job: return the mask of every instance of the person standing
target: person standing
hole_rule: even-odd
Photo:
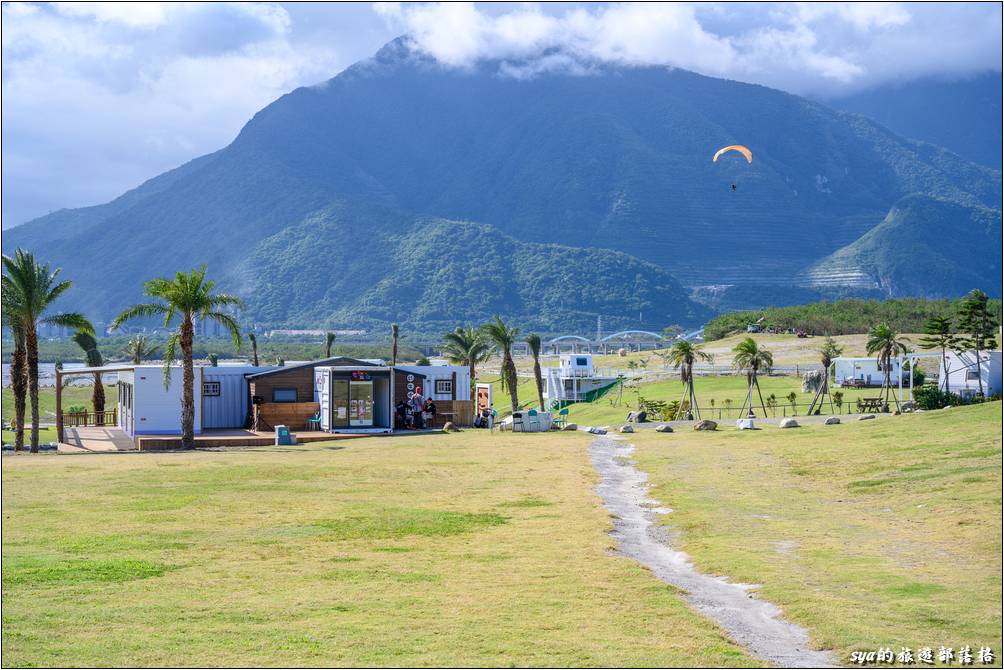
[[[416,387],[414,392],[410,399],[415,426],[416,428],[420,429],[424,428],[423,416],[424,406],[424,399],[421,387]]]

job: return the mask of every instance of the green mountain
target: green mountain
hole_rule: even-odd
[[[843,286],[854,285],[881,292],[884,296],[908,295],[923,297],[957,297],[975,287],[985,286],[991,278],[998,278],[996,295],[1000,295],[999,280],[1001,273],[1001,211],[983,207],[962,205],[918,194],[900,199],[883,221],[860,238],[817,263],[806,274],[810,287],[821,288],[834,284]]]
[[[628,68],[581,62],[576,73],[545,71],[526,76],[533,63],[489,61],[468,69],[448,69],[408,50],[405,40],[399,40],[320,86],[296,89],[257,113],[231,145],[155,178],[106,205],[57,212],[6,232],[2,247],[28,246],[63,269],[77,284],[73,300],[100,319],[140,297],[141,280],[206,263],[223,286],[249,298],[251,318],[262,323],[320,324],[387,320],[456,323],[498,310],[564,330],[601,314],[609,327],[654,327],[701,318],[702,309],[687,300],[673,276],[687,287],[764,287],[760,293],[783,296],[805,269],[864,235],[903,197],[916,191],[969,207],[1000,207],[1001,174],[934,146],[901,138],[870,120],[771,89],[658,67]],[[753,148],[752,166],[733,153],[712,164],[714,149],[737,141]],[[987,275],[977,285],[996,294],[999,275]]]

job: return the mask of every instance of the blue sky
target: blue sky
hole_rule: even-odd
[[[409,33],[416,46],[450,67],[463,67],[483,58],[511,58],[526,62],[543,50],[559,45],[566,53],[627,65],[666,65],[762,84],[820,98],[835,97],[888,83],[933,76],[951,79],[1001,68],[1001,7],[998,3],[736,4],[472,4],[176,3],[11,3],[2,6],[3,226],[8,227],[56,209],[102,203],[168,169],[228,144],[253,113],[290,89],[328,79],[400,34]],[[512,72],[512,76],[531,76],[539,70],[567,67],[567,62],[553,58]]]

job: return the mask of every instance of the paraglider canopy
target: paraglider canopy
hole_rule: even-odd
[[[752,154],[751,150],[744,146],[740,145],[731,145],[719,149],[714,155],[713,162],[717,162],[718,158],[725,153],[729,151],[736,151],[742,154],[747,159],[748,163],[752,163]]]

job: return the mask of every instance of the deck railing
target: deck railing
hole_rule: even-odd
[[[101,412],[63,412],[63,422],[63,427],[111,426],[117,425],[117,410],[114,409]]]

